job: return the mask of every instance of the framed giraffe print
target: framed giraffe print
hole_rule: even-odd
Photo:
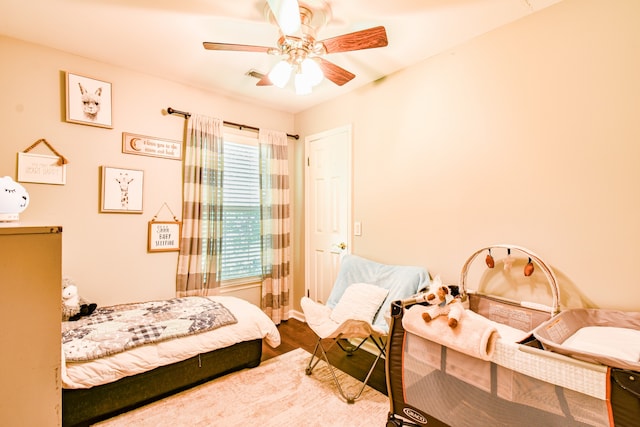
[[[100,212],[107,213],[137,213],[139,214],[143,212],[143,191],[144,171],[140,170],[127,169],[105,166],[101,166],[101,187]]]

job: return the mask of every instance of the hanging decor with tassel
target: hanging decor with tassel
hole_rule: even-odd
[[[18,153],[18,181],[22,182],[63,185],[66,183],[66,165],[70,162],[61,154],[45,139],[41,138],[23,151]],[[54,155],[37,154],[29,152],[40,144],[45,145]]]

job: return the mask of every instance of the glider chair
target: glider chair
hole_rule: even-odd
[[[421,267],[385,265],[353,255],[348,254],[343,256],[339,272],[326,304],[319,303],[307,297],[301,298],[301,305],[307,324],[318,337],[315,348],[305,372],[310,376],[321,359],[326,363],[341,396],[349,403],[354,403],[361,395],[379,359],[385,356],[386,337],[389,327],[387,320],[391,302],[408,298],[429,285],[429,276],[427,270]],[[366,341],[371,341],[376,347],[376,358],[356,394],[346,394],[327,356],[327,352],[336,345],[349,356],[362,347]]]

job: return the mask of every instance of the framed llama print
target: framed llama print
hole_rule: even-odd
[[[109,213],[142,213],[143,207],[143,186],[144,172],[140,170],[125,169],[103,166],[101,168],[101,191],[100,212]]]
[[[66,121],[68,122],[95,126],[108,128],[112,128],[112,95],[111,84],[107,82],[66,72]]]

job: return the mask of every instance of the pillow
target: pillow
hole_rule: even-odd
[[[364,283],[355,283],[348,286],[345,290],[342,296],[331,313],[330,318],[337,323],[341,323],[349,319],[362,320],[371,323],[388,293],[388,289],[373,285]]]

